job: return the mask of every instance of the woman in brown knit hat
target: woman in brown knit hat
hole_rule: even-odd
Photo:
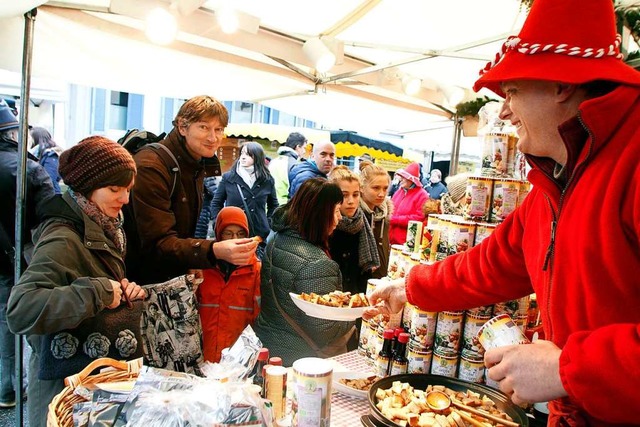
[[[43,210],[43,221],[36,232],[37,242],[32,261],[11,293],[7,313],[8,326],[15,334],[25,334],[33,350],[30,362],[28,389],[28,410],[29,426],[40,426],[46,423],[47,406],[54,396],[62,390],[64,378],[81,370],[96,357],[108,357],[119,359],[131,359],[142,355],[139,331],[139,310],[115,310],[125,301],[132,308],[131,301],[144,299],[146,291],[126,279],[124,261],[126,238],[122,230],[122,206],[129,202],[129,195],[136,173],[135,163],[128,151],[115,142],[100,136],[91,136],[61,154],[59,161],[59,171],[69,189],[64,195],[53,197]]]

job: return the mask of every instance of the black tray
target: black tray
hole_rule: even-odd
[[[443,385],[455,391],[463,391],[470,390],[481,395],[485,395],[496,403],[496,407],[506,413],[517,423],[524,427],[528,427],[529,423],[528,417],[522,409],[513,403],[504,393],[489,387],[483,385],[462,380],[438,375],[418,374],[402,374],[383,378],[372,385],[368,395],[370,411],[369,421],[378,426],[391,427],[399,427],[399,425],[391,421],[384,416],[376,406],[376,392],[379,388],[386,389],[390,388],[393,382],[398,381],[405,383],[409,383],[414,389],[420,389],[425,390],[428,385]]]

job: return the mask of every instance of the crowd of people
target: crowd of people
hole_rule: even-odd
[[[27,161],[27,198],[23,242],[33,243],[33,251],[12,255],[16,188],[18,121],[12,111],[0,102],[0,192],[7,203],[0,213],[2,253],[0,260],[0,407],[15,406],[14,334],[25,334],[32,351],[28,369],[28,417],[30,426],[45,426],[48,402],[64,387],[59,364],[76,360],[80,369],[92,352],[78,343],[96,322],[113,322],[115,332],[124,327],[135,341],[139,324],[125,322],[147,295],[144,286],[192,273],[201,280],[196,292],[203,333],[204,358],[214,363],[246,326],[251,324],[265,347],[276,349],[286,366],[306,356],[328,357],[354,348],[355,323],[311,318],[295,306],[288,293],[364,292],[368,279],[386,276],[390,245],[405,243],[408,221],[425,221],[427,202],[441,199],[446,206],[457,206],[465,176],[451,176],[443,184],[441,171],[433,169],[426,180],[418,163],[411,163],[391,176],[371,158],[360,160],[356,171],[336,164],[336,147],[329,140],[314,143],[308,159],[305,136],[293,132],[268,166],[261,144],[251,142],[241,145],[239,158],[223,176],[217,155],[229,118],[224,104],[210,96],[195,96],[182,105],[160,147],[146,147],[133,154],[121,145],[102,136],[90,136],[62,152],[45,129],[32,128],[32,155]],[[551,425],[602,425],[638,423],[632,409],[639,399],[640,317],[637,278],[640,267],[639,151],[640,73],[624,64],[617,53],[614,12],[610,0],[597,0],[587,8],[576,8],[574,2],[535,1],[518,38],[508,40],[498,61],[485,68],[474,89],[486,87],[506,98],[500,114],[518,129],[520,151],[527,156],[533,188],[522,205],[479,245],[434,264],[412,267],[407,277],[374,290],[366,317],[398,312],[407,301],[427,311],[462,310],[537,293],[546,338],[531,345],[502,347],[485,352],[488,374],[515,403],[549,401]],[[588,49],[611,46],[612,55],[578,55],[559,50],[532,51],[529,44],[561,42]],[[130,340],[117,348],[124,359],[138,356]],[[22,258],[23,273],[15,284],[13,255]],[[551,16],[573,25],[550,25]],[[126,221],[134,221],[134,231],[124,232]],[[210,223],[214,237],[207,238]]]

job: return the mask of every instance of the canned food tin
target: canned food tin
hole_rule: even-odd
[[[410,331],[411,327],[411,320],[413,313],[414,306],[408,302],[406,302],[403,310],[402,319],[402,326],[405,330],[406,331]]]
[[[459,358],[457,353],[448,353],[444,352],[434,351],[433,353],[431,366],[430,373],[434,375],[442,375],[448,377],[455,378],[456,376],[458,361]]]
[[[451,220],[443,218],[441,218],[438,223],[438,230],[436,230],[433,237],[431,254],[430,255],[430,261],[434,262],[444,260],[448,255],[448,240],[449,230],[451,226]]]
[[[470,221],[452,220],[450,223],[448,235],[448,254],[451,255],[468,250],[474,244],[474,240],[476,227],[475,223]]]
[[[319,358],[303,358],[293,362],[294,386],[292,409],[293,415],[291,424],[295,427],[324,427],[330,425],[331,411],[331,404],[332,366],[329,361]]]
[[[462,324],[464,315],[464,311],[444,311],[438,313],[437,320],[437,324],[435,334],[435,350],[441,352],[451,353],[456,353],[460,350],[461,332]]]
[[[370,344],[370,329],[369,322],[363,319],[362,321],[359,338],[358,347],[357,352],[362,356],[369,358],[371,357],[369,346]]]
[[[266,370],[265,387],[266,388],[265,397],[272,402],[272,408],[275,421],[283,418],[285,414],[286,404],[287,368],[280,366],[271,366]]]
[[[484,383],[484,372],[485,368],[483,358],[463,350],[460,360],[458,371],[458,378],[475,383]]]
[[[419,250],[422,236],[423,221],[410,220],[408,223],[407,230],[405,246],[409,252],[413,252]]]
[[[437,312],[430,312],[422,310],[415,306],[412,311],[410,335],[410,341],[416,350],[427,351],[433,347],[436,326],[437,318]]]
[[[487,176],[509,176],[509,170],[512,174],[514,170],[515,154],[515,140],[510,138],[510,134],[502,133],[487,133],[484,137],[484,144],[483,149],[481,174]]]
[[[421,241],[420,257],[421,261],[428,261],[430,260],[433,243],[433,239],[436,232],[436,230],[433,224],[435,222],[430,220],[431,226],[429,224],[423,228],[422,240]],[[434,221],[437,223],[437,220]]]
[[[505,302],[496,303],[494,306],[494,316],[500,315],[502,314],[506,314],[512,318],[517,318],[520,308],[520,300],[510,300]]]
[[[520,182],[518,180],[505,178],[495,178],[493,186],[491,212],[491,220],[494,222],[501,222],[511,213],[516,209],[518,202],[518,194],[520,186]]]
[[[519,189],[517,206],[520,206],[530,191],[531,187],[531,185],[528,181],[524,180],[521,180],[520,183]]]
[[[469,177],[467,180],[467,186],[465,198],[466,199],[466,203],[464,207],[464,215],[465,219],[488,222],[490,214],[491,195],[493,184],[493,179],[488,177]]]
[[[470,309],[466,311],[467,316],[468,315],[483,316],[489,318],[491,318],[493,313],[494,306],[492,305],[487,305],[485,306],[481,306]]]
[[[399,244],[395,244],[391,246],[389,257],[387,274],[389,278],[395,279],[400,277],[400,272],[404,269],[403,265],[404,261],[402,253],[404,246]]]
[[[482,326],[492,317],[490,315],[478,315],[467,312],[463,333],[463,338],[462,351],[472,356],[483,358],[484,353],[484,349],[478,340],[477,335]]]
[[[527,325],[527,321],[528,317],[527,315],[521,316],[521,315],[514,319],[515,324],[519,327],[518,328],[524,333],[526,329]]]
[[[486,238],[493,233],[496,227],[496,224],[484,223],[478,223],[476,227],[476,231],[475,235],[474,246],[479,244]]]
[[[432,350],[424,351],[415,349],[411,344],[408,349],[407,360],[408,358],[408,368],[407,372],[411,374],[412,373],[423,374],[429,373],[432,359]]]
[[[511,318],[507,314],[502,314],[487,321],[480,329],[477,336],[480,343],[486,350],[508,345],[523,344],[529,343],[528,339]]]

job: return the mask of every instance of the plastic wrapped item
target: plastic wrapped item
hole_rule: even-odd
[[[202,373],[206,378],[215,379],[221,381],[239,381],[247,379],[253,379],[255,365],[261,348],[262,344],[251,327],[247,326],[242,333],[230,348],[223,349],[221,359],[219,363],[215,363],[205,362],[201,367]]]
[[[128,394],[124,393],[115,393],[102,390],[94,390],[91,406],[91,411],[89,415],[88,427],[109,427],[114,425],[118,416],[125,404],[128,398]]]
[[[126,424],[119,424],[129,426],[138,426],[145,425],[157,427],[194,426],[204,425],[227,426],[241,425],[246,426],[266,426],[271,425],[271,415],[264,407],[255,385],[243,382],[221,382],[193,377],[187,378],[173,379],[163,386],[157,383],[155,388],[147,388],[136,395],[134,404],[125,409],[127,413]],[[173,387],[173,390],[161,390],[168,387]]]

